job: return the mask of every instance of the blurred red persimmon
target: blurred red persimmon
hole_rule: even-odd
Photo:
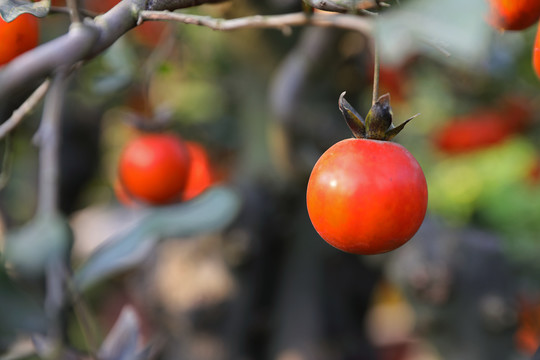
[[[189,153],[185,144],[179,137],[171,134],[147,134],[139,137],[129,142],[122,152],[119,162],[118,169],[120,181],[128,194],[141,201],[154,205],[166,204],[177,201],[184,189],[188,175],[190,163]]]
[[[189,153],[190,162],[187,180],[183,191],[181,197],[182,200],[189,200],[197,196],[213,184],[214,180],[212,166],[207,152],[203,146],[195,142],[190,141],[185,143],[186,146]]]
[[[540,79],[540,24],[539,22],[538,29],[536,35],[535,41],[533,47],[533,56],[532,58],[533,68],[538,78]]]
[[[37,46],[39,41],[39,28],[38,19],[34,16],[30,14],[22,14],[9,23],[0,18],[0,66],[2,66],[21,54]]]
[[[489,10],[487,18],[487,22],[494,27],[498,29],[509,30],[522,30],[527,28],[537,22],[540,16],[540,1],[536,0],[488,0]]]
[[[502,105],[499,109],[490,109],[484,108],[476,110],[471,113],[453,118],[448,122],[435,134],[434,141],[436,147],[443,152],[450,154],[466,153],[484,148],[501,143],[513,135],[523,130],[530,123],[531,117],[531,111],[527,102],[523,99],[516,97],[509,97],[501,101]]]

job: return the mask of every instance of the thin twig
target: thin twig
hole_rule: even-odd
[[[374,62],[373,86],[373,90],[372,105],[374,105],[378,99],[379,97],[379,91],[380,69],[380,63],[379,48],[378,43],[376,37],[374,37],[373,40]]]
[[[202,16],[189,14],[154,11],[140,11],[140,19],[145,20],[169,20],[183,23],[208,27],[214,30],[227,31],[246,28],[265,28],[286,29],[291,26],[313,25],[325,27],[334,27],[348,29],[366,33],[370,33],[372,29],[372,21],[358,16],[346,14],[314,14],[308,15],[302,12],[280,15],[256,16],[245,17],[230,19],[213,18],[209,16]]]
[[[360,11],[378,7],[378,1],[374,0],[359,0],[351,2],[352,1],[334,0],[304,0],[304,4],[305,3],[314,8],[327,11],[342,12],[346,12],[353,13],[357,11]]]
[[[224,2],[229,0],[147,0],[147,9],[156,11],[163,10],[173,11],[179,9],[192,7],[205,4],[212,4]]]
[[[39,161],[40,166],[39,175],[39,193],[37,214],[46,216],[54,214],[58,211],[58,197],[59,151],[59,128],[60,120],[64,99],[67,76],[69,72],[66,67],[61,67],[55,74],[52,80],[51,88],[46,97],[44,107],[41,123],[37,134],[40,148]]]
[[[50,81],[47,79],[38,87],[18,109],[13,112],[12,116],[0,125],[0,139],[4,138],[7,134],[13,130],[22,120],[39,102],[45,94],[49,87]]]
[[[71,10],[67,7],[61,6],[51,6],[49,9],[49,13],[67,14],[69,15]],[[100,14],[97,13],[89,10],[83,9],[79,9],[79,13],[87,17],[94,18]]]
[[[81,20],[78,7],[77,4],[77,0],[66,0],[67,7],[68,7],[71,20],[72,23],[81,23]]]
[[[86,303],[80,294],[76,289],[71,277],[67,276],[66,281],[67,289],[70,295],[75,315],[81,328],[83,336],[88,347],[88,351],[90,354],[91,359],[95,360],[99,359],[98,354],[99,349],[98,338],[96,331],[96,327],[88,307]]]
[[[10,136],[6,136],[5,140],[5,144],[4,151],[2,158],[2,162],[0,176],[0,191],[6,186],[8,182],[11,175],[12,162],[12,158],[10,157],[11,145]]]

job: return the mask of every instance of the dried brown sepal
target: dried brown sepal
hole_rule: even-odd
[[[367,115],[365,121],[357,112],[344,98],[345,92],[339,96],[339,108],[354,136],[359,138],[388,141],[392,139],[403,130],[406,124],[420,114],[415,115],[406,120],[398,126],[394,126],[392,121],[393,116],[390,104],[390,94],[384,94],[374,103]]]
[[[344,97],[347,92],[343,92],[340,96],[338,102],[339,108],[345,118],[346,122],[353,134],[357,138],[366,138],[366,131],[364,119],[358,113],[348,102]]]
[[[369,139],[382,140],[386,140],[386,133],[392,126],[392,120],[393,114],[390,105],[390,96],[388,93],[379,97],[379,98],[372,106],[366,117],[365,123],[366,125],[366,137]]]
[[[386,131],[386,136],[385,140],[389,141],[393,139],[399,132],[401,132],[407,123],[416,117],[420,115],[420,113],[418,113],[406,120],[398,126],[396,127],[392,126],[390,129]]]

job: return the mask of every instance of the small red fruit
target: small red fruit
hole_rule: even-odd
[[[0,19],[0,66],[2,66],[21,54],[37,46],[39,39],[39,27],[37,18],[35,16],[28,14],[22,14],[12,21],[8,23],[1,18]]]
[[[144,202],[155,205],[160,205],[176,201],[184,189],[189,169],[189,155],[184,143],[179,137],[169,134],[153,134],[142,136],[131,141],[122,152],[119,163],[119,178],[128,194]]]
[[[523,30],[537,22],[540,17],[540,1],[536,0],[488,0],[489,6],[489,12],[487,18],[488,23],[497,29],[510,30]]]
[[[451,121],[445,124],[435,136],[435,143],[438,149],[449,154],[465,153],[484,148],[500,143],[508,138],[512,133],[509,123],[501,119],[500,113],[490,111],[481,111],[479,112],[455,118]]]
[[[181,199],[185,201],[189,200],[201,194],[205,190],[213,184],[214,178],[211,164],[207,153],[203,146],[195,142],[185,142],[185,144],[189,153],[190,161],[190,165],[187,179],[184,190],[182,193]]]
[[[312,223],[319,235],[332,246],[347,252],[366,255],[383,253],[395,249],[410,240],[422,224],[427,208],[427,185],[422,169],[414,157],[401,145],[387,141],[396,135],[410,119],[397,127],[393,126],[388,94],[381,96],[371,109],[364,121],[344,99],[343,94],[340,98],[340,108],[349,126],[357,138],[343,140],[330,147],[318,160],[311,173],[307,188],[307,208]]]
[[[427,207],[427,185],[422,169],[414,157],[401,145],[385,141],[358,139],[346,139],[332,146],[320,157],[311,174],[307,189],[307,208],[313,225],[322,238],[335,247],[344,251],[359,254],[375,254],[390,251],[404,244],[416,233],[423,221]]]
[[[479,108],[471,113],[453,118],[448,122],[435,134],[434,141],[436,147],[443,152],[449,154],[455,154],[471,152],[499,144],[506,140],[515,134],[523,131],[531,123],[531,109],[526,99],[515,97],[508,97],[500,100],[501,106],[497,109]]]

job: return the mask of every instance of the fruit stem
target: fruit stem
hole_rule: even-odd
[[[373,40],[374,62],[373,88],[372,103],[373,106],[376,103],[379,98],[379,77],[380,63],[379,48],[376,36],[373,36]]]
[[[66,3],[68,7],[71,20],[72,23],[81,23],[81,20],[76,0],[67,0]]]

